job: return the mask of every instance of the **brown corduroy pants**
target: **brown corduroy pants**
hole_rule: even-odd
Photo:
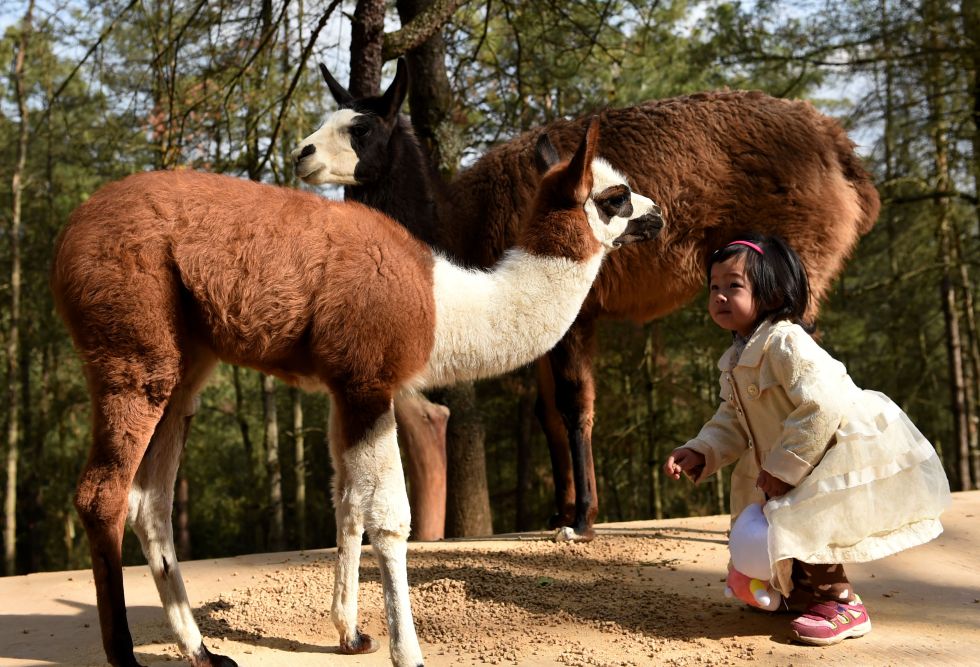
[[[814,564],[806,563],[796,560],[793,565],[792,577],[795,587],[791,597],[796,598],[809,595],[813,602],[834,601],[845,603],[855,602],[856,597],[853,588],[848,579],[841,564]]]

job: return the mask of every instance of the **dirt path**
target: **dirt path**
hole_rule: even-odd
[[[788,642],[789,615],[774,616],[747,610],[723,597],[727,516],[602,525],[596,542],[586,545],[555,544],[544,533],[412,545],[409,557],[413,608],[427,666],[467,665],[738,665],[753,662],[774,665],[980,665],[980,491],[955,494],[953,507],[944,517],[945,533],[935,542],[874,563],[850,566],[847,571],[868,605],[875,628],[869,636],[820,650]],[[186,563],[182,571],[209,647],[234,658],[241,665],[333,665],[354,667],[389,665],[378,571],[368,548],[362,563],[361,626],[382,641],[382,651],[365,657],[337,656],[336,635],[329,621],[334,550],[263,555]],[[0,579],[0,665],[103,665],[91,573],[79,571]],[[127,596],[138,658],[147,665],[181,664],[146,567],[126,569]]]

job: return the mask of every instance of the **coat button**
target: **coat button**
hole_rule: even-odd
[[[747,392],[750,398],[757,398],[759,395],[759,390],[758,386],[754,384],[750,384],[747,388]]]

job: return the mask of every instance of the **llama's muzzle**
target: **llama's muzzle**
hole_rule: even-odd
[[[626,244],[654,239],[664,227],[664,221],[661,208],[655,202],[647,213],[629,220],[623,233],[613,241],[613,247],[619,247]]]

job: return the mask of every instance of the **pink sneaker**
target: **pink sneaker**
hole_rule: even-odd
[[[861,637],[871,631],[871,624],[869,616],[860,598],[856,598],[854,602],[845,604],[831,601],[813,603],[804,614],[791,622],[792,631],[799,641],[810,645],[825,646],[835,644],[847,638]]]

